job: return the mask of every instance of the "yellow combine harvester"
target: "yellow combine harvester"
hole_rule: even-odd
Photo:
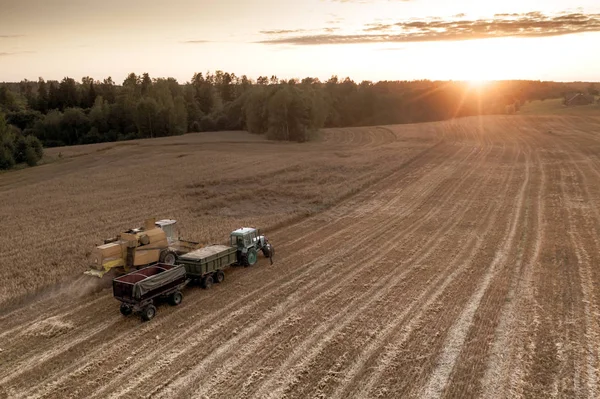
[[[104,244],[97,247],[91,252],[89,270],[84,273],[101,278],[111,270],[122,273],[158,262],[173,265],[179,256],[199,248],[199,243],[175,238],[175,228],[176,220],[167,219],[158,221],[154,219],[148,219],[143,227],[132,229],[122,233],[111,239],[105,240]]]

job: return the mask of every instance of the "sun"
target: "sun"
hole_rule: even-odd
[[[489,85],[490,81],[491,80],[485,79],[471,79],[467,81],[470,87],[474,89],[482,89]]]

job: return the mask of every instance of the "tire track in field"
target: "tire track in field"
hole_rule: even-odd
[[[516,287],[522,283],[522,276],[529,267],[529,263],[535,251],[536,241],[536,234],[539,230],[537,214],[538,206],[534,199],[540,194],[541,186],[539,175],[538,162],[531,162],[531,178],[524,195],[524,202],[515,239],[515,244],[496,274],[490,282],[473,317],[473,322],[465,338],[465,344],[462,348],[442,395],[446,397],[480,397],[483,391],[489,396],[489,387],[481,382],[485,377],[487,359],[493,356],[493,346],[501,327],[503,318],[506,314],[505,310],[513,305],[517,300],[514,296],[516,292]],[[531,150],[531,136],[515,127],[517,134],[514,139],[523,151],[526,159],[533,158],[534,161],[539,161],[535,152]],[[502,357],[506,357],[509,348],[505,348]]]
[[[359,397],[369,397],[373,395],[372,391],[384,376],[384,371],[392,366],[393,361],[400,353],[405,342],[419,324],[422,317],[455,280],[459,276],[467,271],[467,259],[471,259],[483,244],[489,228],[494,222],[498,216],[500,210],[491,202],[480,219],[486,227],[483,232],[473,230],[463,245],[459,256],[440,274],[434,280],[421,295],[410,306],[403,314],[402,318],[394,317],[397,321],[386,326],[382,332],[373,341],[368,343],[367,348],[353,364],[349,371],[345,371],[341,382],[333,393],[332,397],[337,398],[352,396]],[[510,174],[505,175],[504,182],[500,187],[501,193],[512,179],[513,169]],[[378,354],[377,350],[385,352]]]
[[[321,280],[325,281],[318,286],[312,288],[317,293],[322,293],[323,295],[327,295],[327,293],[336,288],[341,286],[344,282],[351,279],[355,273],[345,273],[338,271],[338,274],[344,276],[343,279],[336,279],[326,278],[329,276],[321,275],[320,281]],[[390,227],[387,225],[381,225],[374,234],[369,232],[369,236],[376,237],[380,235],[382,231],[386,231]],[[325,291],[321,290],[321,286],[333,280],[336,280],[336,286]],[[302,297],[298,295],[299,296],[295,296],[297,303],[301,302]],[[250,335],[246,333],[242,334],[240,333],[241,336],[246,337]],[[391,202],[384,206],[384,207],[389,206]],[[383,242],[379,242],[383,245],[386,244]],[[346,240],[345,242],[350,242],[350,240]],[[440,181],[444,181],[442,177]],[[388,241],[393,241],[393,238]],[[367,242],[371,240],[370,237]],[[397,199],[393,200],[397,202]],[[288,297],[288,302],[290,302],[289,299]],[[435,186],[435,184],[432,185]],[[417,204],[414,205],[417,206]]]
[[[564,227],[568,222],[568,218],[564,195],[565,160],[563,151],[548,150],[548,181],[550,182],[547,196],[548,204],[544,206],[549,210],[549,218],[553,223],[547,225],[545,244],[542,249],[542,267],[536,271],[535,280],[537,284],[535,298],[540,305],[539,312],[539,326],[534,337],[534,351],[523,382],[523,392],[525,396],[534,396],[557,397],[562,395],[575,396],[573,389],[579,379],[574,370],[569,351],[565,344],[570,346],[569,325],[573,319],[573,305],[579,295],[573,285],[579,277],[577,270],[573,271],[573,261],[576,257],[573,248],[569,247],[564,239]]]
[[[264,287],[261,289],[257,290],[256,289],[254,293],[258,294],[261,292],[265,293],[264,292]],[[270,285],[270,286],[277,285],[278,282],[279,284],[279,281],[276,281],[271,284]],[[239,313],[242,313],[248,309],[246,308],[242,308]],[[193,331],[193,328],[191,328],[186,331],[190,331],[189,332]],[[251,304],[250,306],[254,305],[255,304]],[[230,309],[225,309],[228,310]],[[222,312],[225,313],[227,312]]]
[[[525,177],[516,201],[517,209],[512,218],[510,227],[501,244],[501,249],[487,269],[487,271],[477,289],[474,293],[457,321],[450,331],[445,343],[443,351],[438,361],[438,365],[420,395],[427,398],[440,397],[446,385],[454,367],[457,359],[464,344],[466,336],[473,323],[473,318],[484,294],[493,278],[498,272],[502,264],[507,260],[508,254],[514,244],[514,239],[516,235],[519,220],[522,212],[524,201],[524,195],[530,180],[530,159],[526,159],[525,168]]]
[[[477,283],[484,277],[485,269],[478,267],[478,262],[485,261],[492,262],[494,245],[489,242],[490,238],[495,244],[495,235],[504,231],[504,226],[509,224],[508,217],[511,210],[511,201],[496,202],[496,207],[500,203],[501,207],[494,210],[495,217],[478,223],[478,240],[483,240],[480,249],[473,252],[474,256],[466,261],[467,266],[464,272],[464,278],[457,277],[440,295],[434,303],[429,304],[418,319],[411,317],[409,324],[409,334],[403,334],[402,330],[399,331],[400,337],[393,337],[382,356],[384,368],[377,368],[377,385],[373,384],[369,396],[401,397],[415,396],[418,390],[426,384],[426,380],[436,365],[436,359],[443,350],[443,344],[453,324],[460,315],[460,310],[467,304],[470,293],[477,289]],[[511,177],[505,191],[507,198],[515,198],[519,190],[519,180]],[[443,254],[438,261],[444,262]],[[396,341],[400,342],[397,346]]]
[[[533,255],[535,248],[535,236],[538,229],[536,216],[537,206],[534,201],[540,189],[540,183],[535,165],[531,166],[532,171],[530,181],[524,195],[525,199],[518,224],[519,228],[515,237],[515,244],[511,251],[507,252],[506,260],[491,281],[474,315],[472,324],[465,338],[465,342],[458,357],[443,394],[447,397],[477,397],[488,391],[487,387],[481,383],[485,375],[486,360],[490,357],[497,330],[501,320],[502,312],[506,306],[516,301],[509,295],[514,294],[514,287],[522,281],[522,276],[527,267],[527,262]],[[529,157],[531,152],[526,151]]]
[[[600,313],[596,305],[597,299],[595,292],[592,264],[597,264],[599,259],[596,254],[600,253],[600,245],[598,241],[598,226],[600,222],[600,214],[596,206],[585,206],[584,204],[593,204],[589,189],[590,185],[577,160],[574,160],[572,155],[573,147],[568,145],[572,151],[566,152],[569,158],[571,169],[568,188],[562,187],[564,197],[567,201],[568,233],[571,245],[574,249],[578,263],[583,299],[583,309],[578,308],[583,314],[577,317],[578,320],[583,319],[585,328],[579,342],[580,352],[576,359],[586,359],[585,364],[575,368],[583,368],[583,375],[582,379],[585,384],[586,396],[591,397],[598,397],[600,393],[598,385],[600,364],[598,349],[595,343],[600,342],[600,327],[598,323],[598,317]],[[579,232],[582,226],[587,234],[583,235]],[[585,208],[589,208],[591,212],[583,213]]]
[[[457,275],[461,274],[464,270],[455,268],[464,258],[465,254],[476,251],[472,248],[476,237],[472,234],[460,244],[461,248],[455,256],[449,256],[450,262],[441,270],[432,275],[422,279],[427,281],[426,285],[414,284],[425,289],[418,295],[412,294],[408,298],[413,298],[405,309],[399,314],[395,313],[392,319],[393,323],[387,323],[383,328],[379,327],[376,333],[370,335],[367,345],[361,349],[353,362],[346,368],[336,363],[336,370],[344,377],[338,378],[339,382],[333,394],[325,393],[328,397],[338,398],[351,396],[368,397],[369,383],[374,381],[374,373],[365,383],[365,375],[376,368],[372,365],[376,360],[380,360],[378,352],[385,349],[384,357],[393,356],[393,351],[390,350],[389,342],[393,340],[395,344],[399,341],[390,338],[401,330],[406,337],[414,326],[414,322],[439,296]],[[448,231],[453,230],[476,200],[477,195],[471,195],[467,205],[461,214],[455,214],[457,219]],[[439,245],[424,253],[419,259],[409,263],[421,264],[438,249]],[[487,220],[494,206],[490,205],[487,209],[481,211]],[[351,392],[356,390],[358,385],[362,389],[359,393]],[[478,186],[480,190],[484,190],[483,184]],[[373,313],[384,315],[379,310]],[[394,299],[386,302],[399,302]],[[410,323],[405,324],[410,316]],[[444,238],[448,235],[446,231]]]
[[[578,314],[580,307],[576,305],[583,300],[582,283],[580,279],[580,266],[577,262],[577,248],[567,247],[565,267],[561,271],[564,275],[565,279],[561,281],[563,287],[569,299],[563,301],[564,311],[556,320],[560,326],[560,331],[557,342],[558,378],[554,381],[555,385],[554,395],[559,396],[565,395],[572,396],[580,394],[580,388],[583,383],[583,377],[576,363],[578,355],[574,353],[580,331],[579,327],[574,330],[573,326],[580,318]],[[572,218],[571,208],[567,203],[566,187],[573,175],[572,169],[566,159],[561,163],[559,188],[562,201],[563,218],[563,226],[569,224]],[[560,153],[569,156],[563,149]]]
[[[508,392],[515,394],[523,394],[516,392],[516,381],[523,378],[522,365],[525,361],[524,349],[532,346],[527,333],[527,326],[521,325],[519,317],[535,311],[535,306],[533,290],[533,268],[535,264],[539,264],[539,259],[543,241],[543,227],[545,222],[543,196],[546,188],[546,177],[540,157],[536,150],[535,154],[537,169],[540,175],[540,184],[534,204],[536,220],[535,237],[531,257],[525,261],[522,277],[518,275],[507,296],[511,299],[503,310],[494,335],[494,339],[481,384],[485,389],[486,396],[490,398],[499,398],[506,397]],[[534,314],[530,318],[533,322],[538,317]]]

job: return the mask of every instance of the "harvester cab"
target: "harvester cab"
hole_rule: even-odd
[[[176,225],[177,221],[170,219],[163,219],[155,223],[157,227],[161,228],[165,233],[168,241],[170,245],[174,243],[178,238],[176,230]]]
[[[238,263],[245,266],[253,266],[257,261],[257,257],[258,251],[262,251],[264,256],[270,259],[271,265],[273,262],[274,249],[265,236],[260,234],[260,231],[254,228],[248,228],[246,227],[233,231],[230,236],[230,240],[231,246],[236,247],[237,253]]]

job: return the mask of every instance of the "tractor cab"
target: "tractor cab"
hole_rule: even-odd
[[[237,247],[240,250],[249,249],[247,248],[253,247],[259,238],[259,230],[252,228],[243,228],[236,230],[231,233],[231,246]]]

